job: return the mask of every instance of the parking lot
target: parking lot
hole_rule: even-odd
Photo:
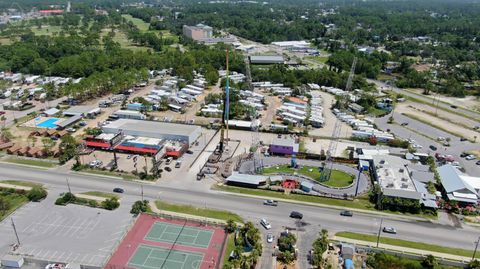
[[[50,193],[47,199],[39,203],[29,203],[18,210],[11,216],[15,223],[20,242],[20,246],[15,253],[21,254],[27,257],[54,262],[80,263],[85,265],[102,266],[131,223],[134,218],[126,217],[130,208],[130,204],[122,204],[120,208],[113,211],[92,208],[76,205],[58,206],[54,205],[54,201],[58,197],[58,193]],[[0,252],[5,253],[11,251],[11,247],[16,241],[10,218],[6,218],[0,225]]]

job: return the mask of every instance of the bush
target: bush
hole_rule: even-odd
[[[237,228],[237,226],[234,220],[230,219],[228,220],[227,221],[227,225],[226,223],[225,231],[228,233],[233,233]]]
[[[117,198],[112,197],[102,202],[101,204],[103,208],[109,210],[113,210],[119,207],[120,205]]]
[[[93,200],[89,200],[88,205],[91,207],[98,207],[98,205],[97,201]]]
[[[70,192],[68,192],[56,200],[55,204],[58,205],[66,205],[66,204],[74,202],[76,199],[76,197]]]
[[[130,213],[135,215],[140,213],[149,211],[149,201],[147,200],[142,200],[144,201],[138,200],[140,201],[136,201],[132,206]]]
[[[30,201],[32,201],[37,202],[43,199],[47,196],[47,192],[44,188],[40,187],[34,187],[28,192],[27,197]]]

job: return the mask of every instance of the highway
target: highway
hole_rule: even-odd
[[[317,230],[321,227],[329,230],[331,234],[338,231],[348,231],[373,234],[379,230],[380,216],[373,214],[366,214],[354,213],[354,217],[344,217],[339,215],[339,210],[319,207],[286,203],[280,203],[278,207],[263,206],[261,199],[248,198],[215,191],[196,191],[149,184],[143,184],[145,199],[161,199],[168,202],[195,205],[195,206],[222,209],[237,213],[246,219],[258,223],[259,218],[266,217],[274,227],[294,227],[295,222],[288,217],[290,211],[295,210],[304,213],[304,220],[303,227],[306,233],[310,230]],[[0,163],[0,179],[24,180],[42,183],[50,190],[56,193],[67,190],[66,181],[67,176],[72,190],[79,189],[109,192],[115,187],[122,187],[126,191],[122,196],[122,203],[132,203],[140,198],[140,187],[141,183],[110,178],[92,176],[39,169]],[[398,216],[383,217],[383,225],[397,228],[398,235],[384,235],[415,241],[468,249],[473,249],[475,240],[480,233],[477,229],[469,226],[459,227],[428,221],[419,221],[404,219]]]

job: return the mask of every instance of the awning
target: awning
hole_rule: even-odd
[[[144,148],[135,147],[131,146],[126,146],[120,145],[115,148],[115,149],[120,150],[135,152],[144,153],[148,153],[153,154],[157,153],[158,149]]]
[[[105,143],[92,141],[86,141],[86,145],[90,147],[107,148],[111,147],[109,143]]]

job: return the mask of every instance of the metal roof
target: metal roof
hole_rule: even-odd
[[[443,186],[446,192],[449,193],[456,192],[460,190],[468,190],[473,193],[476,194],[476,192],[474,188],[470,185],[463,181],[461,177],[460,178],[461,172],[460,171],[451,165],[447,164],[437,168],[437,171],[440,177]]]
[[[64,115],[70,115],[83,114],[87,114],[93,112],[94,112],[98,109],[94,106],[73,106],[63,112]]]
[[[250,61],[253,62],[260,62],[271,63],[269,62],[276,63],[283,63],[284,61],[284,60],[283,56],[279,55],[258,55],[256,56],[250,56]]]
[[[241,174],[237,172],[235,172],[225,180],[228,182],[242,183],[244,184],[259,185],[264,182],[266,182],[269,177],[271,181],[276,181],[281,180],[281,177],[272,177],[259,175]]]
[[[82,117],[81,115],[78,115],[71,117],[60,122],[58,123],[54,123],[59,127],[64,128],[82,119]]]
[[[201,127],[194,125],[190,125],[180,124],[161,122],[141,120],[127,119],[120,119],[102,127],[105,129],[115,128],[124,131],[142,131],[158,133],[167,133],[173,135],[178,135],[189,136],[193,133],[198,131]]]

